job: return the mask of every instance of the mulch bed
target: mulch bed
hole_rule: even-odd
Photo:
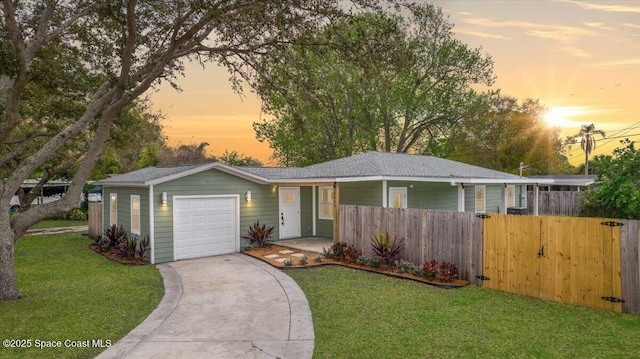
[[[133,259],[129,259],[120,257],[110,252],[105,252],[101,251],[99,246],[92,243],[89,247],[94,251],[115,262],[120,264],[129,265],[146,265],[151,263],[146,260],[138,259],[140,258]]]
[[[277,245],[273,245],[263,248],[256,248],[244,251],[243,253],[263,261],[271,265],[280,269],[284,269],[307,268],[325,265],[338,265],[347,267],[404,279],[408,279],[444,288],[454,288],[466,286],[470,282],[459,279],[452,282],[444,282],[430,281],[423,277],[417,276],[410,273],[401,273],[397,272],[395,267],[392,267],[383,265],[378,268],[374,268],[360,265],[356,263],[349,263],[330,258],[322,257],[322,262],[317,262],[313,259],[317,256],[317,252],[306,251]],[[306,255],[308,259],[307,264],[303,265],[299,263],[299,257],[291,256],[291,254],[301,253]],[[293,260],[293,265],[287,266],[282,262],[275,259],[285,258]],[[266,255],[278,254],[278,258],[265,258]],[[279,251],[290,250],[294,252],[290,254],[283,254]]]

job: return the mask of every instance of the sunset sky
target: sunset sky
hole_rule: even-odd
[[[513,96],[519,99],[532,98],[538,99],[549,108],[548,119],[552,124],[561,127],[563,136],[577,133],[582,125],[593,123],[607,134],[607,138],[598,141],[595,154],[610,154],[624,135],[640,142],[640,0],[626,1],[605,0],[593,1],[555,0],[516,1],[448,0],[431,2],[443,9],[453,24],[456,37],[472,47],[480,47],[493,58],[497,80],[493,88],[500,89],[503,95]],[[204,70],[198,65],[189,66],[185,77],[178,82],[184,91],[177,92],[168,86],[163,86],[150,97],[155,108],[165,113],[165,131],[171,145],[209,142],[209,154],[221,154],[225,149],[234,150],[259,159],[268,164],[271,152],[267,144],[257,142],[251,123],[260,120],[260,100],[248,91],[241,97],[232,91],[226,69],[210,64]],[[580,164],[584,155],[577,144],[567,154],[573,164]]]

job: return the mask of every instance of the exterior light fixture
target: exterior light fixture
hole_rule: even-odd
[[[247,191],[246,194],[246,199],[247,201],[251,201],[252,197],[252,195],[251,191]]]
[[[167,192],[162,192],[162,194],[161,198],[162,204],[167,204]]]

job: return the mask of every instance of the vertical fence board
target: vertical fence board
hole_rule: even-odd
[[[403,252],[403,259],[418,265],[430,260],[447,261],[458,264],[462,278],[480,284],[474,277],[481,274],[482,258],[482,223],[478,224],[472,214],[460,213],[445,211],[429,211],[421,209],[399,209],[359,206],[341,205],[340,230],[343,240],[349,244],[353,245],[365,255],[371,257],[373,254],[371,248],[371,239],[376,235],[389,232],[390,237],[405,238],[405,246]]]
[[[637,221],[624,221],[622,227],[602,226],[603,219],[558,217],[541,217],[492,214],[489,218],[481,219],[470,213],[413,209],[398,209],[358,206],[341,206],[341,233],[346,242],[354,245],[367,256],[372,256],[371,238],[381,233],[407,238],[402,258],[418,265],[430,260],[447,261],[459,264],[461,278],[485,287],[577,305],[640,314],[640,229]],[[602,297],[623,298],[623,304],[604,301]],[[479,274],[491,279],[485,281],[478,279]]]
[[[579,216],[581,209],[581,196],[586,192],[568,191],[540,191],[538,197],[539,215],[564,216]],[[527,191],[527,209],[528,213],[533,213],[533,191]]]
[[[88,236],[93,239],[97,238],[101,236],[104,229],[103,226],[103,208],[102,203],[98,202],[89,203],[88,220]]]
[[[625,220],[621,229],[620,240],[620,253],[621,297],[625,302],[621,305],[624,312],[640,314],[640,226],[638,221]]]

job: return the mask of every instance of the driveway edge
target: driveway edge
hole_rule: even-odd
[[[173,312],[181,300],[183,293],[183,287],[181,278],[173,268],[168,264],[160,264],[156,266],[163,278],[164,290],[164,295],[156,309],[139,325],[109,348],[97,356],[96,359],[119,358],[125,356],[147,337],[153,333]]]
[[[313,355],[315,340],[314,327],[311,313],[308,301],[304,293],[297,283],[284,272],[266,263],[246,254],[236,253],[234,255],[250,262],[271,275],[279,283],[287,298],[289,303],[290,312],[289,335],[287,344],[285,349],[284,358],[311,358]],[[270,343],[265,342],[261,342],[253,345],[262,348],[265,352]]]

